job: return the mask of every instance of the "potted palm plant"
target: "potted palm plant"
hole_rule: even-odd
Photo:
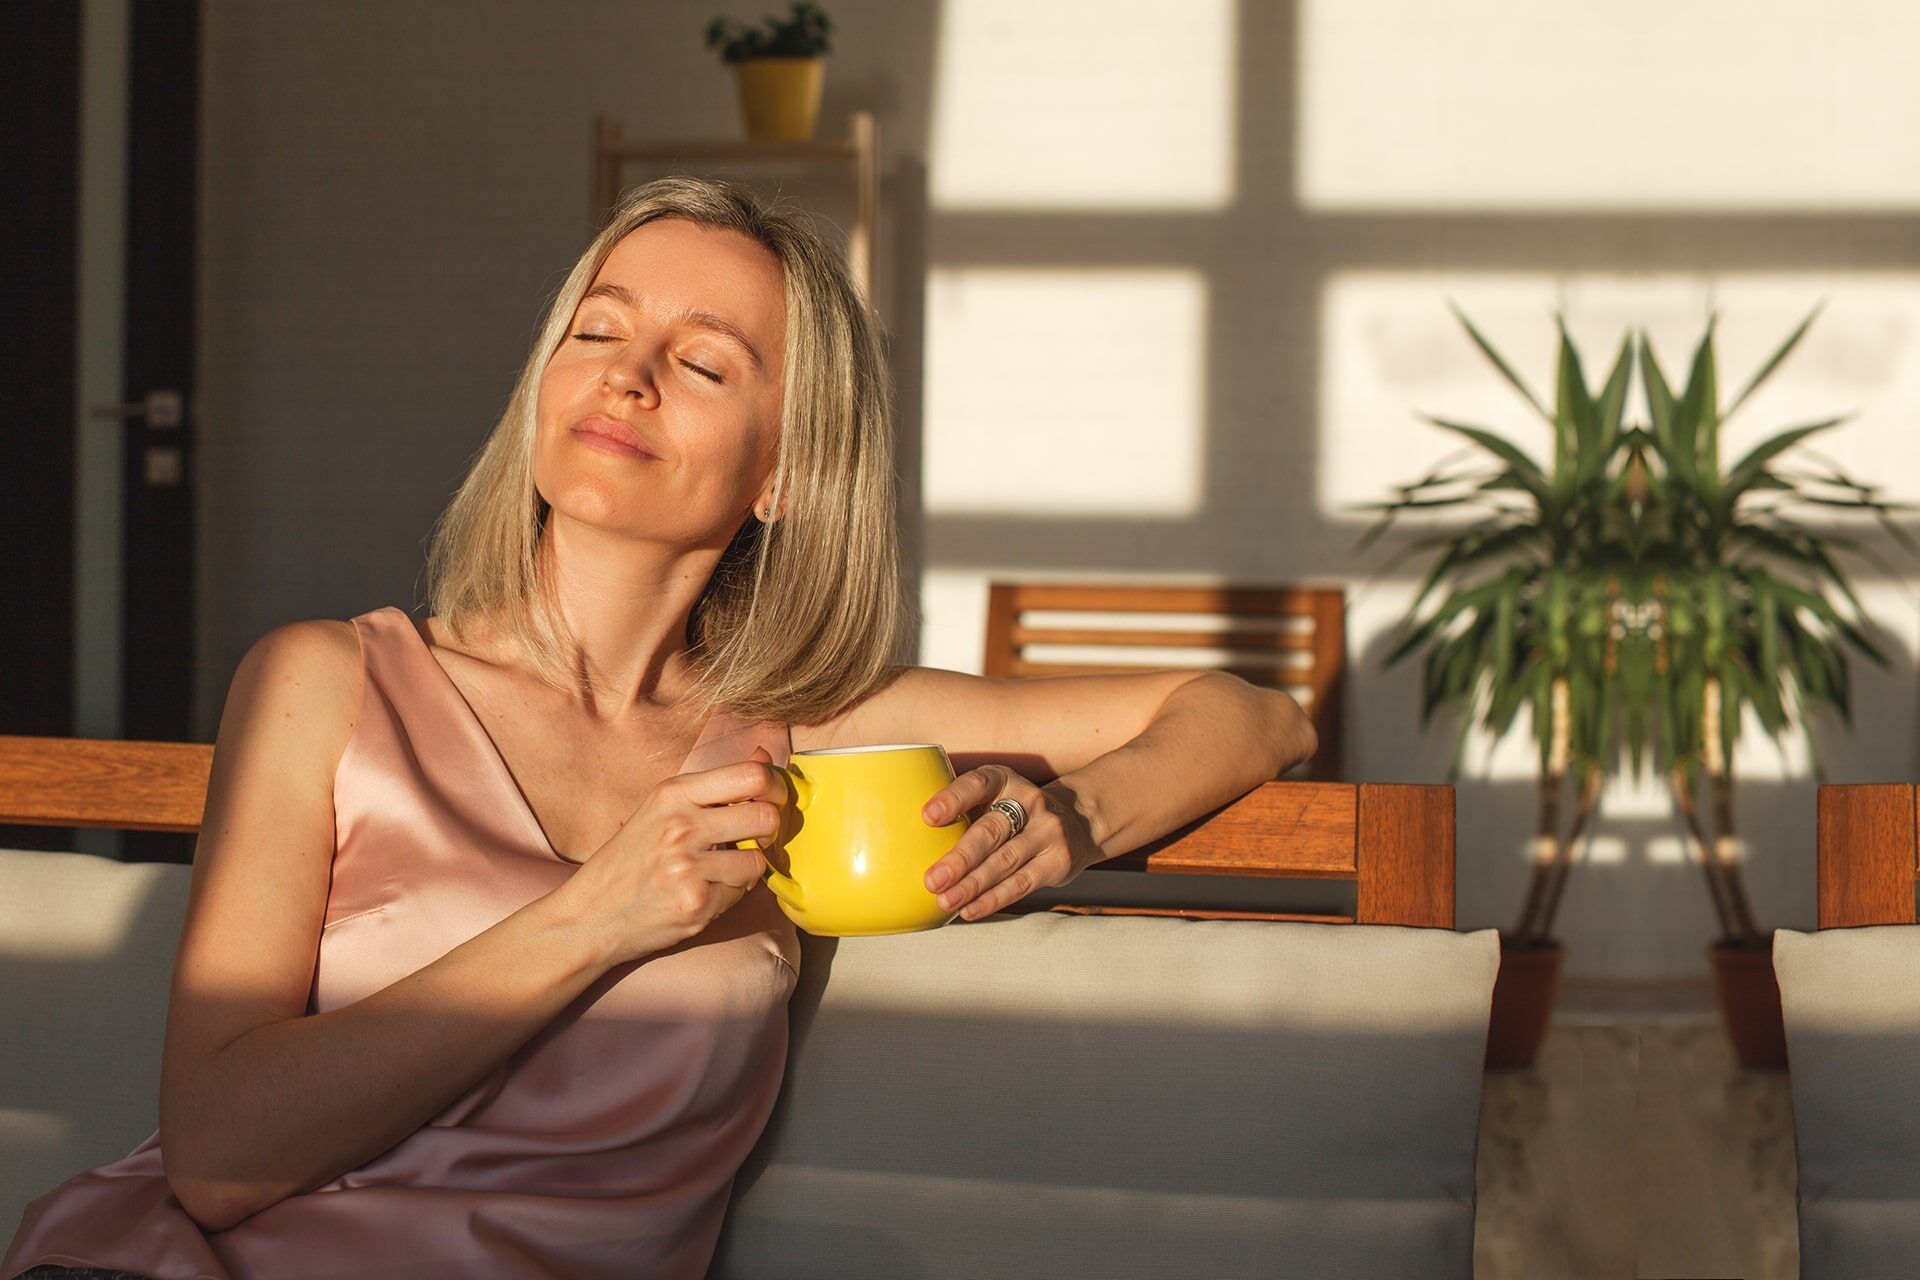
[[[1458,469],[1452,458],[1387,501],[1365,507],[1382,514],[1361,545],[1371,544],[1403,513],[1464,506],[1478,516],[1464,526],[1419,538],[1412,549],[1432,553],[1434,560],[1403,620],[1386,666],[1422,651],[1422,724],[1444,711],[1459,718],[1449,776],[1457,776],[1467,735],[1477,724],[1497,741],[1510,731],[1522,707],[1528,709],[1539,762],[1535,827],[1526,892],[1513,929],[1503,931],[1486,1064],[1491,1069],[1530,1065],[1544,1036],[1565,950],[1551,932],[1575,848],[1593,818],[1604,778],[1623,743],[1619,730],[1641,722],[1622,713],[1622,662],[1631,663],[1622,616],[1634,592],[1633,532],[1627,496],[1635,475],[1622,418],[1634,358],[1627,339],[1598,393],[1587,386],[1579,353],[1561,318],[1555,402],[1550,411],[1464,314],[1453,308],[1473,341],[1545,421],[1551,442],[1544,461],[1492,430],[1423,414],[1431,424],[1465,438],[1472,461]]]
[[[746,133],[750,139],[768,141],[808,141],[813,137],[822,93],[825,56],[828,52],[832,21],[818,5],[805,0],[794,0],[788,17],[767,16],[758,30],[721,15],[711,19],[704,34],[707,46],[718,50],[724,63],[735,68]]]
[[[1724,424],[1793,350],[1819,312],[1816,306],[1728,404],[1721,408],[1710,316],[1682,387],[1672,389],[1642,332],[1636,341],[1653,427],[1633,444],[1646,458],[1643,562],[1650,596],[1650,639],[1661,761],[1682,827],[1703,869],[1720,933],[1708,948],[1728,1032],[1743,1065],[1765,1068],[1785,1067],[1785,1045],[1768,935],[1759,928],[1742,875],[1735,820],[1733,758],[1746,713],[1774,739],[1801,734],[1817,779],[1823,777],[1812,723],[1823,715],[1850,722],[1849,650],[1884,665],[1884,656],[1869,637],[1858,599],[1832,553],[1860,549],[1857,540],[1810,528],[1794,517],[1809,507],[1871,511],[1898,542],[1912,551],[1912,539],[1888,514],[1911,506],[1882,500],[1878,490],[1825,463],[1817,470],[1787,467],[1789,457],[1806,455],[1805,441],[1846,421],[1844,416],[1787,428],[1760,440],[1729,466],[1721,462]]]

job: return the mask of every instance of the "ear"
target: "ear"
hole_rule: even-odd
[[[784,505],[775,507],[771,488],[764,489],[756,496],[752,508],[751,515],[765,523],[771,523],[780,518],[784,510]]]

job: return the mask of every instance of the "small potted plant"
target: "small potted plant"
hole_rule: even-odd
[[[1428,421],[1469,441],[1476,461],[1461,469],[1442,468],[1398,490],[1396,499],[1367,507],[1382,514],[1362,546],[1376,539],[1403,512],[1455,507],[1479,512],[1465,527],[1424,536],[1413,548],[1432,552],[1432,566],[1401,623],[1401,635],[1385,664],[1423,651],[1422,722],[1442,712],[1458,715],[1459,730],[1448,775],[1456,776],[1467,734],[1477,724],[1498,741],[1526,708],[1538,751],[1537,819],[1528,887],[1514,927],[1503,931],[1486,1058],[1488,1070],[1530,1066],[1545,1034],[1565,951],[1552,929],[1574,850],[1594,817],[1603,781],[1623,746],[1638,760],[1638,721],[1620,696],[1631,670],[1622,621],[1633,594],[1634,558],[1626,495],[1632,470],[1622,416],[1633,363],[1627,341],[1598,394],[1588,388],[1578,351],[1561,321],[1555,404],[1550,411],[1466,317],[1454,309],[1474,342],[1546,422],[1552,446],[1544,460],[1497,432],[1428,415]],[[1570,790],[1573,810],[1563,817],[1564,798]]]
[[[807,141],[813,138],[821,97],[824,67],[832,24],[826,13],[808,0],[794,0],[788,17],[766,16],[762,28],[753,28],[724,16],[714,17],[706,28],[706,46],[719,50],[723,63],[735,68],[747,136],[756,141]]]

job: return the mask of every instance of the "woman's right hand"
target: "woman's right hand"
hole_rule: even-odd
[[[764,848],[775,845],[792,799],[787,779],[763,747],[757,747],[747,760],[706,770],[676,775],[659,783],[615,835],[588,857],[563,887],[591,926],[601,933],[610,965],[624,963],[671,947],[695,935],[732,906],[765,874],[763,852],[726,847],[751,837]]]

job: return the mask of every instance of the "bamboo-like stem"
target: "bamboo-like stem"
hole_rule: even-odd
[[[1728,889],[1729,904],[1738,927],[1737,942],[1749,946],[1755,945],[1763,938],[1745,885],[1737,852],[1737,839],[1735,831],[1732,782],[1731,773],[1723,773],[1712,778],[1713,805],[1715,816],[1715,839],[1713,851]]]
[[[1513,934],[1523,942],[1536,942],[1544,936],[1540,924],[1553,868],[1560,858],[1559,823],[1560,795],[1570,753],[1569,690],[1565,676],[1558,676],[1552,683],[1549,710],[1551,719],[1547,766],[1539,781],[1536,832],[1531,845],[1529,883]]]
[[[1703,855],[1711,858],[1722,880],[1730,924],[1729,940],[1740,945],[1752,945],[1761,937],[1739,868],[1735,845],[1735,819],[1731,770],[1721,741],[1722,691],[1718,677],[1708,677],[1703,690],[1703,765],[1707,776],[1713,810],[1713,839],[1711,845],[1703,845]]]
[[[1702,825],[1684,768],[1677,767],[1669,772],[1669,786],[1685,829],[1696,845],[1699,863],[1707,880],[1710,896],[1722,938],[1732,940],[1736,935],[1734,911],[1721,866],[1713,854],[1711,841]]]
[[[1577,809],[1571,827],[1562,843],[1550,872],[1546,898],[1536,926],[1538,935],[1543,938],[1550,935],[1573,860],[1573,851],[1583,836],[1597,808],[1604,781],[1601,769],[1589,767],[1584,777]]]
[[[1531,843],[1529,879],[1522,906],[1511,936],[1519,941],[1532,942],[1537,938],[1536,922],[1540,917],[1545,902],[1550,874],[1556,858],[1560,778],[1543,772],[1538,783],[1536,832]]]

